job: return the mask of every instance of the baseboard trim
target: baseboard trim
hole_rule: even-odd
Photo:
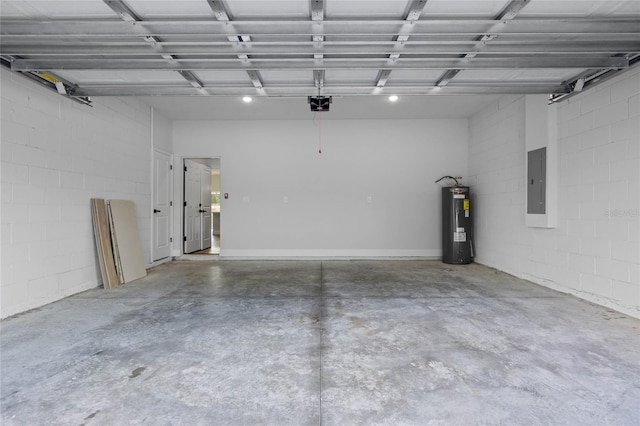
[[[220,257],[224,259],[278,259],[282,260],[287,259],[390,259],[394,258],[437,259],[441,258],[441,250],[244,250],[226,249],[221,251]]]

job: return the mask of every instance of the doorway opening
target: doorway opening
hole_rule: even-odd
[[[184,169],[183,235],[183,254],[219,255],[221,246],[220,207],[220,158],[184,158]]]

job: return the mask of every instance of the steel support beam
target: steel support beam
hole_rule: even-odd
[[[223,1],[221,0],[207,0],[207,2],[211,8],[217,20],[221,22],[231,23],[231,18]],[[263,89],[263,81],[259,71],[255,69],[246,70],[248,76],[252,83],[255,89],[259,91]],[[251,38],[247,35],[238,34],[234,35],[230,35],[227,37],[230,42],[239,43],[249,42]],[[243,60],[248,62],[250,57],[246,52],[236,52],[238,59]],[[237,44],[233,46],[237,48]]]
[[[222,0],[206,0],[213,13],[201,18],[176,18],[143,20],[124,0],[103,0],[120,18],[26,19],[0,19],[0,56],[12,58],[5,65],[18,72],[73,78],[72,70],[95,70],[105,77],[110,70],[140,71],[130,84],[107,84],[84,87],[73,89],[113,95],[128,90],[152,95],[163,94],[213,95],[306,96],[315,91],[331,91],[331,95],[404,94],[513,93],[555,93],[557,99],[581,88],[585,90],[602,77],[627,68],[640,55],[640,28],[637,15],[625,13],[625,18],[532,18],[514,19],[531,0],[503,0],[508,5],[492,19],[475,19],[469,16],[458,19],[433,19],[422,14],[427,0],[405,0],[406,8],[402,19],[378,19],[365,15],[361,19],[325,20],[326,0],[309,0],[308,19],[265,18],[234,20]],[[214,80],[204,89],[196,74],[198,70],[241,71],[230,77],[229,83],[246,73],[252,84],[227,84]],[[291,84],[262,79],[263,70],[302,71],[313,74],[313,82],[301,72],[291,72]],[[521,70],[525,73],[488,73],[493,84],[472,80],[471,73],[457,75],[462,70]],[[169,75],[164,84],[147,84],[144,71],[157,71],[156,76],[148,81],[161,81],[164,71],[178,72],[192,87]],[[412,79],[407,72],[399,79],[391,78],[393,70],[432,70]],[[332,70],[355,71],[346,78],[325,80]]]
[[[240,55],[281,56],[336,55],[347,55],[359,57],[369,55],[390,55],[401,52],[403,56],[428,55],[455,55],[461,52],[473,52],[475,43],[441,44],[432,44],[427,42],[407,41],[402,45],[397,42],[357,43],[323,42],[320,46],[312,41],[289,44],[262,43],[253,41],[246,43],[186,44],[160,42],[156,43],[163,46],[163,53],[175,56],[185,55],[192,56],[229,56]],[[616,43],[606,42],[563,42],[540,44],[500,44],[492,42],[474,54],[478,56],[491,55],[533,56],[611,54],[611,52],[640,53],[640,41],[629,41]],[[59,44],[27,45],[7,43],[0,46],[0,50],[3,55],[20,56],[50,56],[54,57],[129,56],[139,57],[150,55],[148,42],[134,45],[90,44],[75,44],[63,45]]]
[[[315,70],[313,71],[314,79],[314,84],[315,88],[319,91],[324,87],[325,71],[323,70]]]
[[[311,15],[311,20],[314,22],[320,22],[324,21],[325,11],[325,4],[324,0],[309,0]],[[324,86],[325,72],[324,70],[317,69],[313,71],[315,88],[316,88],[319,96]],[[321,35],[315,35],[311,37],[314,44],[314,49],[324,51],[324,45],[325,37]],[[324,52],[313,52],[314,58],[316,60],[322,60],[324,57]]]
[[[537,56],[611,54],[611,52],[640,53],[640,39],[615,42],[599,42],[595,41],[581,42],[572,41],[566,42],[531,43],[521,42],[506,43],[495,40],[474,52],[474,47],[478,42],[455,42],[407,41],[402,44],[396,41],[363,41],[359,42],[347,41],[325,41],[320,45],[312,41],[282,42],[259,42],[253,41],[241,43],[217,42],[155,42],[158,46],[162,46],[164,55],[213,56],[257,55],[264,56],[293,55],[309,57],[309,54],[362,56],[371,55],[390,55],[401,52],[405,56],[426,55],[430,56],[443,55],[455,55],[461,52],[473,52],[479,56],[488,55]],[[63,43],[42,41],[38,43],[3,43],[0,48],[3,55],[20,56],[48,56],[63,57],[104,56],[150,56],[149,42],[143,41],[132,43]]]
[[[310,4],[311,16],[311,20],[314,21],[323,21],[324,19],[324,11],[325,7],[324,0],[309,0]]]
[[[295,21],[279,20],[233,21],[233,26],[224,21],[200,20],[152,20],[133,22],[102,20],[89,21],[83,20],[5,20],[0,20],[0,34],[4,37],[39,37],[44,39],[59,38],[117,38],[145,36],[204,37],[245,34],[289,37],[323,35],[352,36],[456,36],[465,37],[492,34],[488,29],[493,27],[496,34],[502,36],[543,36],[547,39],[559,36],[571,36],[578,40],[584,36],[637,37],[640,33],[637,19],[528,19],[524,20],[466,19],[422,19],[409,23],[404,20],[377,20],[373,19],[355,20]]]
[[[413,0],[410,4],[409,9],[405,16],[405,21],[412,22],[418,20],[428,0]],[[385,86],[391,72],[390,70],[381,70],[378,74],[376,82],[376,88],[380,88]],[[409,35],[399,35],[393,38],[400,44],[400,47],[409,40]],[[400,57],[400,52],[392,53],[389,56],[390,61],[394,61]]]
[[[299,58],[295,59],[252,59],[250,63],[233,59],[184,59],[172,62],[159,59],[70,59],[63,61],[55,59],[17,59],[12,62],[12,70],[17,71],[74,70],[177,70],[191,71],[198,70],[252,70],[256,69],[279,70],[317,70],[319,66],[325,69],[377,69],[382,70],[415,69],[433,70],[440,69],[520,69],[524,68],[537,69],[580,69],[584,68],[613,69],[628,68],[628,59],[623,57],[583,57],[577,58],[567,57],[559,58],[501,57],[499,58],[464,58],[458,59],[426,58],[400,58],[392,64],[388,64],[388,59],[365,58],[349,59],[326,59],[320,60]]]
[[[477,56],[477,52],[484,48],[484,44],[496,37],[496,32],[509,21],[516,17],[519,12],[531,1],[529,0],[511,0],[500,13],[496,16],[495,21],[499,21],[494,24],[483,34],[477,36],[474,40],[483,42],[483,45],[477,46],[474,50],[474,52],[470,52],[463,55],[463,58],[473,58]],[[458,69],[452,69],[445,72],[436,82],[436,87],[440,88],[445,86],[462,70]]]
[[[137,22],[142,22],[142,18],[138,15],[122,0],[103,0],[105,4],[118,14],[123,21],[133,24]],[[157,44],[162,41],[159,37],[150,35],[143,38],[163,59],[170,61],[176,61],[178,58],[174,55],[165,53],[163,47]],[[192,71],[186,70],[179,70],[178,73],[196,89],[201,89],[203,84]]]
[[[441,89],[418,84],[412,85],[389,85],[380,89],[378,95],[384,95],[393,94],[407,96],[430,95],[461,95],[484,94],[545,94],[554,93],[559,95],[568,93],[568,88],[551,83],[529,84],[523,83],[494,85],[483,82],[464,84],[452,84]],[[254,89],[246,86],[224,85],[208,85],[200,90],[184,86],[167,85],[88,85],[78,89],[78,94],[89,96],[157,96],[161,95],[178,96],[230,96],[255,95]],[[310,85],[271,85],[264,88],[264,96],[275,97],[306,97],[315,88]],[[332,96],[362,96],[371,95],[371,85],[331,86],[331,92]]]

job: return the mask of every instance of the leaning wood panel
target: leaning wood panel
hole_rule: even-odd
[[[101,274],[104,288],[107,289],[118,287],[119,283],[114,261],[114,256],[112,251],[110,233],[108,227],[106,205],[104,199],[91,199],[91,207],[96,247],[97,251]]]
[[[123,277],[121,261],[114,227],[112,214],[111,213],[111,207],[109,202],[107,202],[107,211],[108,221],[110,233],[110,242],[113,254],[116,271],[119,282],[121,284],[125,282]]]
[[[135,205],[132,201],[124,200],[109,200],[109,210],[113,226],[112,231],[114,235],[114,244],[117,248],[120,265],[124,284],[146,276],[146,272],[144,256],[135,210]]]

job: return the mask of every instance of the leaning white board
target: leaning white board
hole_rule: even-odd
[[[120,260],[115,262],[121,266],[122,277],[124,283],[130,282],[143,277],[147,275],[145,265],[144,255],[136,216],[135,205],[132,201],[124,200],[109,200],[109,214],[111,215],[114,244],[117,248],[117,254]]]

